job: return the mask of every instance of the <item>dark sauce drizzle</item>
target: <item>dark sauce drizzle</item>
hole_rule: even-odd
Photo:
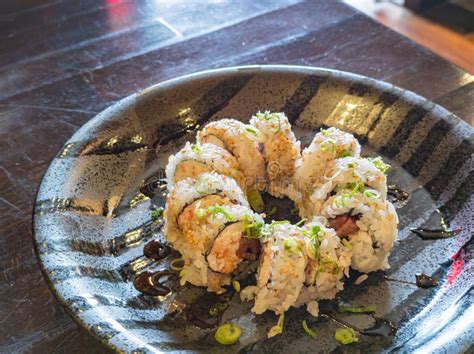
[[[374,325],[370,327],[365,329],[361,329],[354,326],[330,314],[321,314],[320,316],[331,320],[339,325],[341,325],[347,328],[351,328],[355,331],[363,335],[371,336],[388,337],[393,336],[396,332],[396,327],[392,323],[387,320],[371,315],[375,320]]]
[[[167,245],[156,240],[150,240],[144,247],[144,254],[147,258],[155,260],[160,260],[166,258],[172,252],[171,247]]]
[[[409,230],[414,233],[422,239],[425,240],[430,240],[447,239],[455,236],[461,231],[459,230],[440,229],[418,228],[413,228]]]
[[[401,208],[405,206],[408,202],[410,197],[410,193],[402,189],[396,185],[390,185],[389,184],[387,193],[390,201],[391,202],[397,207],[395,208]]]
[[[373,316],[372,316],[375,320],[375,321],[374,325],[369,328],[361,330],[360,333],[364,335],[371,336],[375,336],[388,337],[394,335],[396,331],[396,327],[391,323],[387,320]]]
[[[416,285],[421,288],[425,289],[435,287],[439,285],[439,281],[435,278],[422,273],[423,274],[417,274],[415,275],[416,279]]]
[[[222,320],[222,316],[229,306],[228,303],[228,298],[224,295],[219,296],[211,293],[208,293],[201,296],[195,300],[185,309],[184,314],[185,319],[200,328],[205,329],[216,327]]]
[[[162,278],[166,278],[173,277],[176,275],[169,270],[162,270],[155,272],[143,272],[137,275],[133,282],[135,288],[139,291],[146,295],[153,296],[165,296],[171,293],[171,289],[163,283]]]
[[[425,289],[435,287],[439,285],[439,281],[435,278],[422,273],[422,274],[415,274],[416,282],[412,282],[404,280],[396,279],[387,277],[386,275],[384,278],[385,280],[397,282],[411,285],[415,285],[421,288]]]

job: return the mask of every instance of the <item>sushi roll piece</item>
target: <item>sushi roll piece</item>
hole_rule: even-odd
[[[317,207],[318,212],[329,220],[329,226],[333,228],[341,239],[346,239],[352,248],[352,268],[365,273],[389,268],[388,257],[393,247],[397,234],[398,217],[392,204],[386,200],[386,178],[384,172],[388,167],[379,159],[372,160],[364,159],[345,158],[338,161],[330,172],[331,178],[312,197]],[[343,163],[350,166],[342,167]]]
[[[359,158],[361,149],[360,145],[356,138],[352,135],[332,127],[328,129],[323,129],[315,135],[310,145],[302,151],[302,155],[301,162],[296,169],[293,180],[293,188],[296,194],[292,198],[302,212],[302,217],[310,217],[313,213],[307,205],[309,201],[309,197],[313,193],[320,183],[324,181],[323,177],[329,163],[338,158],[351,156]],[[309,209],[308,213],[305,209]]]
[[[200,174],[207,172],[216,172],[234,178],[245,193],[245,179],[243,173],[239,170],[239,166],[235,158],[226,150],[214,144],[192,144],[188,142],[177,154],[170,156],[166,168],[167,188],[171,190],[174,184],[185,178],[192,178],[196,179]]]
[[[181,284],[188,282],[198,286],[207,286],[210,291],[218,292],[222,291],[221,286],[229,283],[229,276],[213,272],[208,267],[205,255],[219,231],[219,224],[204,223],[200,226],[202,215],[196,211],[210,207],[229,205],[237,205],[249,208],[248,203],[242,191],[233,178],[215,173],[203,173],[196,179],[186,178],[175,184],[168,195],[164,212],[164,235],[173,248],[181,253],[185,263]]]
[[[230,274],[236,270],[243,260],[256,260],[261,247],[259,241],[246,235],[251,235],[254,227],[263,225],[263,218],[251,210],[242,192],[233,179],[216,173],[203,173],[196,180],[189,178],[179,181],[172,189],[167,200],[165,212],[165,236],[172,246],[183,255],[184,265],[181,275],[181,284],[188,282],[197,286],[206,286],[209,292],[221,293],[225,290],[221,287],[230,283]]]
[[[275,312],[277,315],[281,315],[297,302],[305,281],[305,270],[307,263],[307,258],[304,251],[305,247],[301,229],[289,223],[274,222],[268,226],[270,235],[265,237],[262,243],[262,250],[259,267],[257,275],[257,286],[249,287],[243,290],[242,298],[246,299],[254,297],[255,301],[252,311],[258,315],[268,310]]]
[[[386,199],[387,195],[387,180],[385,172],[389,165],[384,164],[380,158],[374,159],[355,157],[344,157],[331,161],[325,171],[321,182],[317,184],[315,190],[310,196],[306,212],[312,215],[320,215],[326,217],[322,211],[323,205],[329,198],[332,200],[336,199],[336,194],[338,194],[337,201],[339,199],[343,205],[348,193],[347,189],[353,189],[360,186],[374,190],[382,199]]]
[[[263,147],[264,155],[266,163],[266,172],[268,180],[268,189],[271,194],[276,197],[288,196],[288,188],[290,185],[298,163],[301,157],[300,145],[291,129],[291,125],[284,113],[273,113],[266,111],[264,112],[259,112],[251,118],[250,124],[257,128],[264,136]]]
[[[215,238],[212,246],[207,253],[206,257],[210,268],[214,271],[220,273],[229,274],[235,272],[241,262],[245,260],[257,261],[260,251],[260,241],[254,236],[258,229],[263,227],[264,223],[263,219],[260,215],[255,213],[250,208],[239,206],[225,206],[219,211],[224,217],[225,221],[220,221],[221,225],[220,231]],[[216,222],[215,217],[211,215],[207,222]],[[211,208],[211,214],[215,211]]]
[[[247,191],[252,190],[262,190],[266,187],[265,164],[264,158],[261,151],[262,147],[263,134],[255,128],[233,119],[221,119],[221,120],[209,123],[205,126],[203,130],[197,133],[197,139],[201,144],[210,143],[225,149],[233,155],[239,164],[239,170],[245,175],[245,183]]]
[[[302,229],[305,245],[304,251],[308,260],[305,270],[305,287],[302,288],[300,295],[295,307],[306,304],[308,311],[314,316],[318,315],[318,307],[316,301],[326,299],[334,299],[337,292],[343,290],[343,285],[344,277],[349,277],[349,269],[352,257],[351,246],[346,240],[341,240],[332,228],[327,227],[327,220],[323,218],[314,218],[312,222],[305,224]]]

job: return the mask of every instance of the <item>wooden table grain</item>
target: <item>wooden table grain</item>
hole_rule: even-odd
[[[42,176],[52,158],[66,140],[82,125],[103,109],[124,97],[158,82],[200,70],[247,64],[292,64],[318,66],[349,71],[384,80],[416,92],[441,104],[471,124],[474,118],[474,77],[404,37],[379,24],[345,4],[335,1],[266,0],[216,1],[166,1],[88,0],[74,1],[48,0],[37,6],[0,17],[0,352],[42,352],[93,353],[108,350],[72,320],[54,297],[44,280],[34,253],[31,219],[35,195]]]

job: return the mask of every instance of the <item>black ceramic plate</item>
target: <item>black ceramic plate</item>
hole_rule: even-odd
[[[124,99],[92,119],[67,142],[52,162],[42,182],[36,201],[34,223],[37,250],[44,270],[55,293],[77,320],[108,345],[125,352],[188,351],[300,352],[357,351],[362,353],[385,351],[461,352],[472,349],[474,330],[472,236],[474,228],[473,213],[473,129],[445,109],[412,93],[385,83],[352,74],[322,69],[286,66],[250,66],[204,72],[165,82]],[[381,337],[360,335],[359,342],[342,348],[334,339],[334,330],[341,325],[326,317],[314,321],[301,309],[288,311],[282,335],[267,340],[266,333],[277,320],[271,313],[256,317],[250,313],[250,304],[240,302],[235,294],[230,296],[230,306],[222,319],[238,324],[243,330],[239,343],[229,347],[220,346],[213,339],[214,329],[200,330],[182,315],[204,291],[191,286],[179,287],[167,298],[152,297],[140,294],[131,283],[136,273],[165,268],[169,259],[156,263],[143,257],[143,245],[154,236],[160,237],[160,220],[151,222],[150,205],[164,203],[164,195],[156,181],[161,177],[169,154],[177,151],[186,141],[195,139],[195,129],[212,120],[230,116],[245,121],[258,110],[285,111],[304,146],[321,126],[335,126],[355,134],[368,152],[379,153],[393,165],[388,180],[410,193],[410,199],[398,211],[400,220],[398,241],[390,258],[391,270],[374,273],[361,285],[353,285],[354,274],[336,300],[356,306],[371,304],[378,308],[374,316],[390,321],[397,329],[395,334]],[[322,311],[362,330],[373,325],[375,317],[367,315],[343,315],[335,313],[333,303],[321,303]],[[409,230],[421,227],[459,230],[454,237],[440,240],[424,240]],[[439,278],[438,287],[425,289],[414,286],[416,272]],[[318,338],[312,340],[301,328],[302,319],[308,319]]]

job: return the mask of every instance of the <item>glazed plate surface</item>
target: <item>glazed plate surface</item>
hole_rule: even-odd
[[[202,72],[162,83],[124,99],[98,115],[81,128],[64,146],[53,161],[43,179],[35,205],[34,226],[36,247],[44,271],[55,294],[78,321],[107,345],[126,352],[188,351],[195,352],[364,352],[464,352],[472,349],[474,334],[473,278],[473,247],[474,219],[473,129],[443,108],[416,95],[386,83],[348,73],[315,68],[287,66],[249,66]],[[287,114],[302,145],[306,146],[320,127],[334,126],[356,135],[363,146],[363,154],[379,154],[392,165],[387,180],[411,194],[409,200],[397,210],[400,218],[399,235],[390,259],[391,270],[371,274],[361,286],[353,283],[358,274],[352,274],[336,301],[358,306],[376,305],[375,316],[391,322],[396,328],[396,334],[385,336],[360,336],[358,343],[343,347],[334,340],[334,330],[341,325],[326,316],[314,321],[303,309],[288,310],[282,335],[267,340],[266,333],[278,320],[273,314],[253,316],[250,303],[242,303],[231,290],[227,296],[230,306],[223,316],[223,321],[231,321],[243,328],[239,343],[226,348],[214,342],[214,329],[199,329],[183,316],[205,291],[192,286],[174,287],[171,295],[161,298],[140,294],[132,285],[136,273],[166,268],[170,258],[155,263],[143,256],[143,248],[148,240],[161,236],[161,220],[152,223],[150,209],[152,205],[164,206],[165,194],[160,182],[169,154],[177,152],[186,142],[195,140],[195,131],[210,121],[230,117],[246,121],[258,110],[282,111]],[[360,329],[371,327],[375,320],[370,315],[343,315],[331,312],[336,302],[321,303],[322,311]],[[423,240],[409,230],[421,227],[458,230],[454,237],[436,240]],[[413,285],[416,273],[424,273],[440,280],[437,287],[425,289]],[[317,335],[316,340],[306,335],[300,325],[306,318]]]

